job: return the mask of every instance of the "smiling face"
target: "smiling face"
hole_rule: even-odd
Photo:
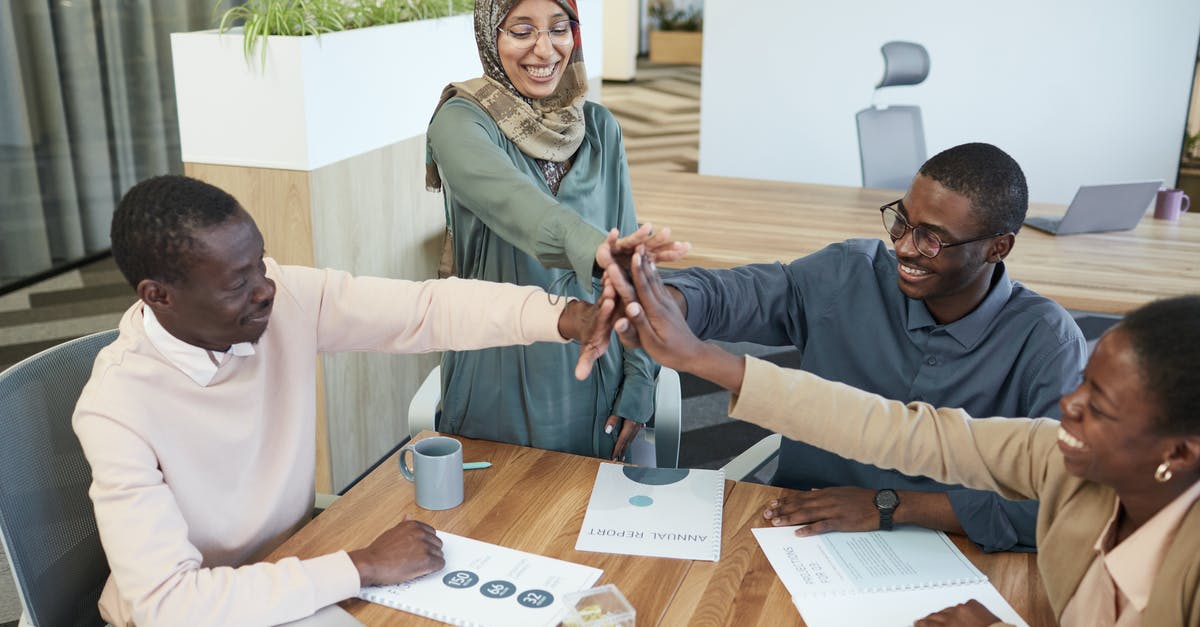
[[[1102,337],[1084,372],[1083,380],[1077,389],[1063,397],[1060,402],[1062,414],[1058,445],[1068,471],[1074,475],[1112,487],[1120,494],[1130,494],[1155,488],[1154,471],[1173,451],[1175,438],[1162,434],[1158,424],[1159,410],[1157,401],[1145,387],[1137,356],[1127,333],[1119,325]]]
[[[256,342],[266,330],[275,294],[275,283],[265,275],[263,238],[250,215],[240,208],[238,213],[221,224],[197,230],[191,234],[196,244],[186,279],[177,283],[163,283],[146,278],[138,287],[139,293],[167,331],[180,340],[205,349],[225,351],[233,344],[243,342]]]
[[[497,47],[503,69],[515,88],[525,97],[536,100],[550,96],[558,86],[574,48],[573,39],[564,45],[552,45],[548,33],[544,32],[535,34],[536,42],[531,48],[523,48],[528,44],[515,42],[507,33],[497,31]],[[517,25],[528,25],[542,32],[570,19],[567,13],[558,3],[551,0],[523,0],[512,8],[501,25],[501,29],[509,29]]]
[[[893,244],[899,263],[898,287],[906,296],[923,301],[936,320],[944,324],[959,319],[977,306],[987,294],[995,266],[1012,249],[1013,235],[1006,235],[942,249],[935,258],[925,257],[914,247],[911,230]],[[922,226],[935,234],[946,244],[964,241],[985,235],[983,223],[972,209],[970,199],[923,175],[916,175],[898,210],[911,226]]]

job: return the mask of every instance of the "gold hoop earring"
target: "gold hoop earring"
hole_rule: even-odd
[[[1173,476],[1173,472],[1168,461],[1163,461],[1157,468],[1154,474],[1154,477],[1157,482],[1164,483],[1170,480]]]

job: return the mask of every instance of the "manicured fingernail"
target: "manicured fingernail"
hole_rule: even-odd
[[[613,427],[612,425],[606,425],[605,429],[605,433],[607,434],[611,434]]]

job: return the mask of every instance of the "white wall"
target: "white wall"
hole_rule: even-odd
[[[603,79],[608,80],[617,80],[626,81],[634,79],[636,72],[636,60],[638,53],[639,32],[638,27],[639,16],[638,11],[638,0],[605,0],[603,4],[604,58]]]
[[[1159,178],[1171,185],[1176,176],[1200,31],[1200,1],[1160,0],[1150,3],[1115,0],[1025,0],[986,4],[953,0],[865,1],[848,3],[757,0],[750,5],[741,0],[706,0],[702,85],[700,173],[848,185],[861,185],[854,113],[869,105],[883,66],[879,47],[889,39],[921,42],[931,55],[931,76],[919,86],[885,88],[878,97],[880,104],[918,104],[922,109],[929,155],[968,140],[993,142],[1014,156],[1026,171],[1033,201],[1068,202],[1079,184]]]

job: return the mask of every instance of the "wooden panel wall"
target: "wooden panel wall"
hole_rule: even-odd
[[[424,190],[424,159],[425,139],[423,135],[312,171],[310,181],[313,223],[315,266],[343,269],[356,274],[416,280],[434,279],[445,225],[442,196]],[[440,359],[439,354],[413,355],[390,355],[363,353],[325,355],[328,423],[332,454],[332,477],[335,490],[344,487],[408,435],[407,409],[416,389]]]

